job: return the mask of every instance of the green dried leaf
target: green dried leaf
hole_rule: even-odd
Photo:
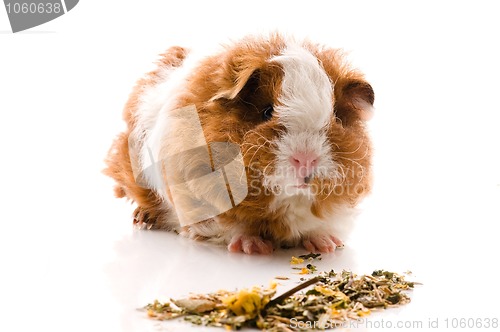
[[[317,267],[316,266],[311,264],[307,264],[306,267],[308,269],[312,272],[316,272],[317,271]]]
[[[307,291],[306,294],[307,295],[320,295],[322,294],[314,289],[311,289]]]
[[[311,253],[307,254],[298,256],[300,258],[305,259],[303,260],[308,259],[315,259],[321,256],[321,254],[319,253]]]

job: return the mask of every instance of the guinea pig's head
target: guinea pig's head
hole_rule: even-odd
[[[211,141],[228,141],[240,144],[247,173],[249,193],[246,199],[240,204],[239,209],[251,208],[261,212],[262,217],[277,210],[290,197],[301,196],[310,200],[312,213],[320,217],[326,214],[337,204],[354,204],[370,189],[370,167],[371,149],[364,122],[371,117],[374,95],[372,88],[364,79],[362,74],[352,69],[343,61],[341,52],[307,43],[290,42],[282,38],[277,37],[270,40],[248,40],[231,48],[219,60],[219,66],[212,78],[217,91],[211,99],[202,117],[207,138]]]

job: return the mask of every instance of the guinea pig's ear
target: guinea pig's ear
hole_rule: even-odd
[[[373,105],[374,103],[374,92],[370,84],[361,80],[357,80],[353,81],[350,81],[341,88],[342,92],[341,96],[338,100],[338,105],[336,105],[336,116],[342,120],[342,122],[349,123],[357,119],[364,121],[368,121],[373,117],[374,109]]]
[[[217,94],[211,100],[223,99],[222,98],[231,100],[236,98],[238,95],[251,80],[257,75],[257,70],[248,68],[240,72],[239,71],[230,82],[227,83],[231,83],[221,88]]]
[[[219,73],[219,78],[217,84],[219,87],[219,91],[210,100],[225,99],[231,100],[236,98],[244,89],[248,85],[255,81],[258,81],[260,69],[264,64],[261,58],[253,57],[236,56],[225,62]]]

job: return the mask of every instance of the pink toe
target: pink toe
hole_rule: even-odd
[[[334,252],[338,246],[343,245],[341,241],[337,238],[333,236],[317,235],[319,236],[313,236],[308,239],[303,240],[303,245],[308,251],[315,252],[327,253]]]
[[[271,254],[273,250],[272,242],[268,241],[264,241],[261,237],[257,236],[239,236],[232,241],[228,246],[228,250],[232,252],[243,252],[247,254]]]
[[[344,245],[343,241],[336,237],[332,235],[331,237],[330,235],[331,240],[333,241],[337,248],[338,247],[344,247]]]
[[[242,242],[243,252],[247,254],[251,254],[255,252],[254,244],[251,239],[243,239]]]
[[[229,245],[228,246],[228,250],[231,252],[238,252],[242,251],[242,243],[241,238],[236,238],[238,239],[233,239]]]
[[[330,245],[326,243],[322,242],[323,243],[316,243],[316,247],[318,252],[323,253],[327,253],[332,251],[332,249]]]
[[[315,252],[316,250],[316,248],[310,240],[304,240],[303,243],[304,248],[309,251],[311,252]]]
[[[271,242],[267,240],[263,241],[261,240],[260,244],[259,245],[260,253],[263,254],[271,254],[273,250],[273,247]]]

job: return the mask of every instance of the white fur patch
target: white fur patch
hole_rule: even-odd
[[[270,61],[279,63],[283,67],[284,75],[282,83],[282,91],[279,101],[281,105],[276,105],[275,110],[278,115],[280,122],[284,124],[289,133],[293,133],[305,131],[318,131],[325,127],[330,121],[333,114],[333,87],[332,83],[316,57],[304,48],[292,42],[280,55],[272,58]]]
[[[307,197],[303,195],[297,195],[299,196],[288,197],[280,201],[281,208],[285,208],[285,213],[284,218],[286,219],[291,231],[291,237],[289,240],[294,240],[313,235],[325,234],[326,235],[335,235],[334,225],[326,220],[321,219],[315,216],[311,212],[312,201]]]
[[[164,147],[164,137],[168,135],[175,127],[172,122],[172,116],[171,111],[178,107],[178,97],[186,85],[187,79],[194,69],[205,56],[189,53],[180,67],[164,67],[160,74],[162,81],[152,86],[145,89],[140,98],[136,118],[136,126],[131,134],[131,139],[138,143],[140,151],[138,165],[144,175],[149,187],[158,192],[162,197],[166,198],[165,185],[163,181],[159,167],[154,167],[156,163],[162,160],[161,151]]]
[[[318,156],[318,162],[313,171],[314,177],[331,178],[339,177],[338,167],[331,157],[332,153],[326,134],[326,129],[333,116],[333,85],[317,58],[307,50],[293,42],[280,55],[270,59],[283,65],[284,76],[282,84],[282,92],[279,100],[280,104],[275,107],[278,119],[287,128],[286,133],[276,142],[276,165],[274,174],[266,175],[264,181],[264,186],[271,188],[279,187],[282,192],[276,200],[276,204],[284,198],[296,195],[304,195],[308,197],[313,197],[309,189],[297,188],[303,179],[298,179],[288,159],[296,153],[307,152]]]

